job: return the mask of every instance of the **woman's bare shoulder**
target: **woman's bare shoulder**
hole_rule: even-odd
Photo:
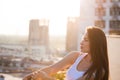
[[[71,55],[79,56],[83,54],[84,53],[82,53],[79,51],[71,51],[70,54]]]
[[[73,60],[70,62],[74,63],[74,62],[78,57],[78,56],[82,54],[78,51],[72,51],[68,53],[67,56],[68,58],[69,56],[69,59]]]
[[[73,51],[69,52],[66,56],[70,56],[74,57],[75,56],[79,56],[81,53],[78,51]]]

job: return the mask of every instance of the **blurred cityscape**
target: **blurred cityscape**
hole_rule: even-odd
[[[86,26],[95,25],[101,28],[106,34],[108,42],[108,48],[110,64],[110,70],[111,80],[120,80],[120,78],[118,74],[120,73],[119,66],[120,68],[119,56],[120,58],[120,48],[119,50],[120,42],[120,0],[83,0],[81,1],[80,10],[80,16],[76,17],[69,17],[67,18],[67,22],[66,29],[67,27],[66,36],[50,36],[49,33],[49,20],[47,19],[31,19],[29,22],[29,35],[27,36],[9,36],[1,35],[0,38],[0,72],[2,76],[2,74],[7,78],[4,80],[21,80],[25,76],[24,75],[36,70],[52,64],[58,61],[71,51],[75,51],[75,50],[79,51],[79,44],[82,36],[86,27]],[[88,4],[85,3],[90,3]]]

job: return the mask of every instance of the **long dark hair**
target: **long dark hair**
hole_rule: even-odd
[[[92,63],[89,69],[85,72],[84,76],[87,76],[85,77],[86,79],[84,80],[90,80],[91,76],[92,78],[93,76],[94,80],[108,80],[109,74],[109,64],[108,57],[107,46],[107,42],[106,37],[104,33],[100,28],[96,27],[87,27],[87,29],[86,29],[88,34],[88,38],[90,43],[90,52]]]

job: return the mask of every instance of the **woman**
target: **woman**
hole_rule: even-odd
[[[51,77],[51,76],[61,70],[67,68],[69,68],[66,73],[66,77],[65,80],[108,80],[109,74],[109,65],[107,49],[107,44],[106,37],[103,31],[97,27],[87,27],[86,31],[80,44],[81,51],[79,52],[71,52],[60,61],[52,65],[38,71],[36,71],[26,76],[23,80],[37,80],[39,78],[40,78],[39,80],[56,80]],[[29,79],[30,78],[32,79]]]

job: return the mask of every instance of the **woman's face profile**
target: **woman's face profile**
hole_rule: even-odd
[[[81,52],[88,53],[90,52],[89,42],[88,35],[89,34],[85,33],[82,38],[82,39],[80,43],[80,48]]]

